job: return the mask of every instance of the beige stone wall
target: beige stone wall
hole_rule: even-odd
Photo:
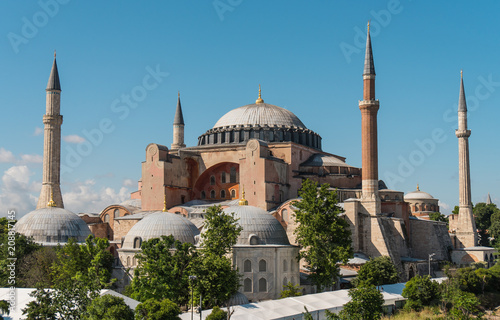
[[[412,257],[427,260],[429,255],[435,253],[434,260],[449,260],[449,251],[453,248],[450,237],[447,230],[446,223],[419,219],[410,219],[410,230],[411,234],[410,238],[410,242],[412,250]]]

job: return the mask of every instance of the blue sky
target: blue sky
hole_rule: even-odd
[[[180,89],[186,127],[186,144],[190,146],[227,111],[255,101],[260,82],[264,101],[292,110],[309,128],[323,136],[323,150],[346,157],[349,164],[361,167],[360,118],[358,102],[362,97],[362,75],[366,22],[371,19],[372,40],[377,76],[377,97],[380,101],[379,122],[379,176],[393,189],[409,192],[419,183],[421,189],[440,199],[442,212],[449,213],[458,202],[458,143],[455,135],[460,69],[464,70],[465,90],[468,98],[473,202],[482,202],[490,191],[494,202],[500,198],[499,179],[498,121],[500,114],[499,3],[495,1],[471,2],[401,1],[255,1],[241,0],[140,2],[47,0],[23,2],[1,1],[0,37],[0,88],[4,121],[0,127],[0,216],[5,216],[7,209],[15,208],[20,216],[34,209],[41,185],[41,156],[43,151],[42,118],[45,111],[45,89],[56,48],[62,91],[62,165],[66,168],[61,178],[65,205],[69,210],[98,212],[108,205],[128,198],[140,177],[146,146],[152,142],[170,146],[177,93]],[[131,96],[129,106],[123,100]]]

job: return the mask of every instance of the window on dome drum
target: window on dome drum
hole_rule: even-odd
[[[244,272],[250,272],[252,271],[251,262],[250,260],[245,260],[244,263]]]
[[[230,170],[230,183],[236,183],[236,169],[235,167],[231,167]]]
[[[259,272],[266,272],[267,270],[267,264],[265,260],[263,259],[259,261]]]
[[[206,194],[205,191],[201,191],[200,197],[201,199],[205,199],[206,198]]]
[[[252,292],[252,280],[248,278],[247,277],[244,281],[244,292]]]
[[[287,260],[284,260],[283,263],[283,272],[287,272],[288,271],[287,268],[288,270],[287,265]]]
[[[221,190],[220,193],[220,195],[221,199],[225,199],[226,198],[226,194],[225,190]]]
[[[283,221],[289,222],[288,221],[288,213],[287,209],[283,209],[282,212],[282,217]]]
[[[232,191],[231,189],[231,198],[236,198],[236,192],[234,188]]]
[[[119,209],[115,209],[114,212],[114,218],[118,218],[120,216],[120,212]]]
[[[226,183],[226,172],[222,172],[221,175],[221,183]]]
[[[259,292],[267,292],[267,282],[265,278],[261,278],[260,280],[259,278]]]
[[[136,248],[140,248],[141,244],[141,239],[140,237],[136,237],[134,240],[134,246],[132,247]]]
[[[216,198],[216,194],[215,190],[211,190],[210,193],[210,197],[211,199],[215,199]]]
[[[109,215],[110,214],[106,214],[104,217],[104,222],[109,223],[110,218]]]
[[[210,185],[215,185],[216,181],[215,180],[215,176],[212,175],[210,178]]]

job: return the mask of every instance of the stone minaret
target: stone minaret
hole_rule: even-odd
[[[174,119],[173,128],[173,142],[171,145],[171,150],[175,150],[186,147],[184,143],[184,121],[183,116],[180,99],[180,92],[178,92],[178,98],[176,111]]]
[[[487,206],[488,204],[492,204],[491,198],[489,193],[488,193],[486,202]]]
[[[44,129],[44,144],[43,167],[43,179],[41,192],[38,200],[37,209],[46,207],[51,200],[56,203],[56,207],[64,208],[60,186],[60,162],[61,140],[61,126],[64,118],[60,114],[60,97],[61,89],[58,72],[55,53],[54,54],[54,59],[52,68],[46,90],[46,113],[43,117]],[[53,192],[53,198],[50,197]]]
[[[467,129],[467,110],[462,73],[461,71],[461,79],[459,100],[458,107],[458,130],[456,130],[456,135],[458,139],[459,153],[459,211],[458,222],[456,232],[459,247],[473,247],[477,245],[477,237],[476,226],[473,214],[471,199],[470,166],[469,161],[469,148],[468,139],[471,135],[471,131]]]
[[[363,93],[363,99],[359,103],[359,107],[361,111],[362,119],[362,199],[365,204],[365,207],[370,214],[375,214],[380,212],[380,200],[378,194],[378,156],[377,133],[377,113],[379,109],[379,101],[375,99],[375,71],[371,44],[370,31],[368,22],[366,49],[363,77],[364,86]],[[371,202],[373,205],[366,205]]]

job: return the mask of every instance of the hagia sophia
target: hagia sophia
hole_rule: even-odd
[[[243,229],[232,252],[233,265],[242,273],[241,292],[250,302],[278,298],[284,283],[301,284],[305,293],[315,292],[303,277],[304,265],[296,259],[299,251],[293,231],[297,226],[293,218],[294,204],[303,180],[310,179],[321,184],[328,183],[337,193],[343,216],[350,225],[355,256],[344,268],[355,271],[371,257],[390,256],[398,269],[402,280],[407,280],[417,274],[426,274],[430,257],[434,261],[433,268],[437,270],[437,261],[451,261],[459,265],[482,261],[493,263],[496,254],[493,248],[477,246],[477,232],[472,212],[468,138],[472,132],[467,127],[467,109],[463,79],[461,77],[458,107],[459,173],[459,214],[451,218],[449,231],[446,222],[431,221],[428,214],[439,211],[438,199],[418,188],[410,193],[389,189],[378,176],[377,113],[382,104],[375,96],[375,67],[368,25],[363,75],[363,95],[360,101],[362,169],[346,164],[346,158],[323,150],[321,136],[308,127],[292,112],[264,101],[260,88],[255,102],[229,111],[204,133],[200,134],[197,146],[186,146],[184,142],[184,116],[179,93],[173,124],[173,140],[169,148],[164,144],[151,143],[146,146],[138,188],[126,202],[108,205],[99,213],[81,213],[77,215],[65,209],[60,188],[60,150],[62,117],[60,113],[61,88],[55,56],[47,87],[46,113],[43,117],[44,140],[43,184],[37,208],[18,221],[17,231],[48,247],[67,242],[72,237],[81,243],[89,234],[110,239],[110,251],[115,257],[115,275],[127,284],[137,263],[135,256],[144,240],[165,235],[173,235],[177,240],[198,244],[205,210],[215,204],[221,205],[225,212],[234,212]]]

